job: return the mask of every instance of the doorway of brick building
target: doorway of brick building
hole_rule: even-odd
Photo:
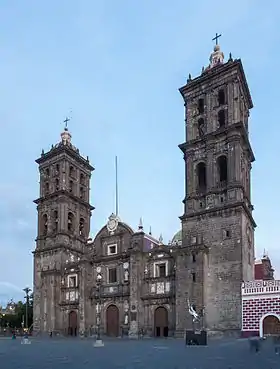
[[[269,315],[265,317],[263,321],[263,334],[264,336],[279,335],[280,337],[280,321],[278,317],[274,315]]]

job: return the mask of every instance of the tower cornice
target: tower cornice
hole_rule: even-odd
[[[249,153],[251,163],[255,161],[255,157],[249,140],[248,135],[242,122],[237,122],[226,127],[213,132],[208,133],[202,138],[197,138],[183,143],[178,146],[183,153],[185,154],[187,150],[196,149],[199,142],[203,145],[210,145],[216,142],[217,137],[224,135],[226,135],[226,139],[230,142],[237,141],[242,137],[244,140]],[[235,130],[238,134],[230,136],[231,131],[233,134]]]
[[[38,164],[41,165],[50,160],[53,158],[55,158],[60,154],[64,153],[68,155],[81,164],[85,166],[88,170],[93,171],[96,169],[91,165],[90,165],[89,161],[79,154],[79,150],[72,148],[72,146],[66,145],[62,145],[64,144],[60,143],[54,147],[49,151],[46,153],[42,153],[41,157],[34,161]]]
[[[237,69],[238,73],[240,76],[240,83],[242,84],[244,92],[246,96],[246,100],[248,101],[249,109],[253,108],[253,104],[249,88],[247,82],[241,59],[237,59],[233,61],[228,61],[227,63],[215,66],[214,68],[207,70],[197,77],[187,81],[189,82],[178,90],[184,98],[188,93],[193,92],[197,88],[199,88],[201,84],[209,84],[215,80],[219,81],[222,77],[222,75],[227,73],[232,70]]]
[[[219,215],[221,212],[232,209],[239,209],[243,208],[245,212],[250,220],[254,228],[258,227],[250,211],[243,200],[232,204],[227,204],[222,207],[217,207],[209,209],[205,209],[198,211],[196,211],[193,213],[184,214],[178,218],[181,220],[184,220],[192,218],[197,218],[203,216],[207,214]]]
[[[65,201],[69,198],[70,198],[76,202],[80,203],[82,205],[91,210],[93,210],[96,208],[94,207],[85,201],[69,192],[65,190],[59,190],[49,194],[43,197],[41,197],[33,201],[34,203],[38,205],[48,200],[53,200],[51,199],[57,198],[57,201]],[[61,198],[58,197],[61,196]]]

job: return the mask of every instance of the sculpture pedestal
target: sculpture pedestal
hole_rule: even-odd
[[[31,344],[31,341],[27,338],[23,338],[21,342],[21,344]]]
[[[199,331],[197,330],[188,330],[187,329],[185,338],[186,342],[186,345],[201,345],[206,346],[207,344],[207,332],[204,330]]]
[[[138,325],[136,321],[132,321],[130,324],[130,328],[128,334],[129,338],[132,339],[138,339]]]
[[[104,347],[104,342],[100,339],[98,340],[96,340],[93,345],[95,347]]]

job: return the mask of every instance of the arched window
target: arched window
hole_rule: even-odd
[[[71,165],[69,168],[69,175],[70,177],[74,177],[74,167]]]
[[[55,180],[55,186],[57,192],[59,189],[59,180],[57,177]]]
[[[54,231],[57,232],[58,230],[58,211],[55,210],[53,213],[53,219],[54,227]]]
[[[202,163],[202,162],[197,165],[197,178],[198,190],[199,192],[203,192],[205,191],[207,186],[206,173],[206,167],[205,163]]]
[[[42,233],[44,236],[47,235],[48,229],[48,218],[47,214],[44,214],[42,217]]]
[[[218,113],[218,118],[219,128],[224,127],[225,125],[225,112],[224,110],[220,110]]]
[[[225,103],[225,93],[223,89],[220,89],[218,93],[218,102],[219,106],[224,105]]]
[[[84,236],[84,230],[85,232],[84,226],[85,228],[85,222],[84,218],[80,218],[79,227],[79,234],[80,236]]]
[[[85,190],[81,185],[80,190],[80,198],[83,200],[85,200]]]
[[[74,217],[73,213],[69,212],[68,215],[68,231],[73,232],[74,230]]]
[[[73,182],[71,179],[69,182],[69,192],[71,192],[72,194],[73,190],[73,186],[74,188]]]
[[[49,182],[45,182],[45,195],[49,194]]]
[[[45,171],[46,176],[49,177],[50,173],[50,171],[48,167]]]
[[[204,99],[202,98],[201,97],[198,101],[198,108],[199,114],[203,114],[204,112]]]
[[[84,185],[85,183],[85,177],[83,173],[81,173],[80,176],[80,184]]]
[[[56,174],[58,174],[60,170],[60,165],[58,164],[56,164]]]
[[[202,118],[201,117],[198,121],[198,129],[199,137],[203,137],[205,133],[205,128],[204,119]]]
[[[218,168],[219,182],[225,184],[226,184],[227,180],[228,180],[227,165],[227,157],[223,155],[224,156],[220,156],[217,161]]]

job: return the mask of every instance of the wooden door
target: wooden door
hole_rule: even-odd
[[[265,318],[263,321],[263,334],[264,336],[273,335],[280,335],[280,321],[276,316],[270,315],[266,317]]]
[[[107,334],[108,336],[117,337],[119,336],[119,312],[118,308],[114,305],[110,305],[107,309],[106,314],[107,330]]]
[[[157,337],[167,337],[168,335],[168,313],[166,308],[162,307],[158,307],[155,311],[154,318],[154,335]]]
[[[69,314],[69,323],[68,334],[72,336],[76,336],[77,334],[77,325],[78,327],[77,320],[77,312],[75,311],[71,311]]]

